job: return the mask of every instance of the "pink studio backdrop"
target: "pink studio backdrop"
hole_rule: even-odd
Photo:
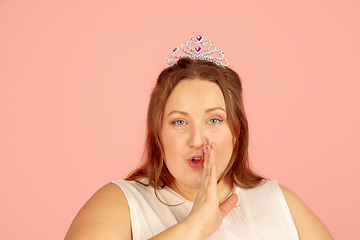
[[[359,239],[360,231],[358,225],[360,190],[359,184],[360,156],[359,148],[360,58],[360,2],[355,0],[337,1],[243,1],[229,1],[219,6],[219,1],[168,1],[39,1],[19,1],[1,0],[0,6],[0,239],[62,239],[77,211],[98,188],[112,180],[125,177],[139,162],[142,152],[147,104],[158,73],[165,66],[172,49],[188,38],[201,34],[212,41],[225,52],[231,67],[239,73],[243,80],[246,107],[251,129],[251,157],[254,168],[262,174],[294,190],[325,223],[336,239]]]

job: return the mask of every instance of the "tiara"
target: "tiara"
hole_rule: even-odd
[[[199,35],[194,38],[190,38],[183,43],[178,47],[173,49],[172,55],[168,58],[167,63],[171,66],[177,62],[181,58],[189,58],[195,60],[204,60],[212,62],[220,66],[224,67],[229,65],[228,60],[224,56],[224,51],[218,50],[216,46],[209,40],[203,38],[203,37]]]

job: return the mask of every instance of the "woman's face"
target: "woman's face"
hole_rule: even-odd
[[[233,137],[227,121],[227,116],[225,102],[221,91],[217,84],[207,80],[194,79],[196,80],[182,80],[174,89],[165,106],[163,117],[161,135],[163,145],[165,153],[165,163],[168,169],[175,179],[174,184],[178,186],[193,188],[199,188],[201,184],[203,171],[203,146],[207,145],[211,142],[216,144],[216,160],[218,179],[225,170],[230,160],[234,146]]]

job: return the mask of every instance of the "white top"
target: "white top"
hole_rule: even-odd
[[[295,226],[285,199],[279,186],[275,180],[264,181],[264,184],[251,189],[247,189],[234,186],[233,192],[237,194],[239,199],[236,207],[224,218],[221,227],[213,234],[205,239],[212,240],[218,239],[225,240],[253,239],[264,240],[268,239],[279,240],[286,240],[299,239]],[[182,221],[190,212],[194,203],[187,200],[170,188],[166,187],[157,191],[159,196],[165,203],[173,205],[183,203],[178,206],[166,206],[157,199],[154,193],[154,188],[150,186],[145,186],[134,181],[118,180],[113,182],[121,188],[125,195],[129,205],[133,240],[142,240],[150,238],[177,223]],[[141,182],[147,182],[147,179],[141,179]]]

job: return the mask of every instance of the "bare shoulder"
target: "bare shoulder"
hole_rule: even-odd
[[[80,210],[73,221],[64,240],[80,240],[85,239],[89,240],[96,239],[106,239],[110,240],[114,239],[129,240],[131,239],[131,232],[130,213],[127,201],[125,196],[121,189],[116,185],[112,183],[109,183],[98,190],[85,204]]]
[[[293,219],[299,235],[300,240],[333,240],[333,238],[331,234],[324,224],[321,221],[310,209],[294,192],[284,186],[280,185],[282,191],[290,210]]]

